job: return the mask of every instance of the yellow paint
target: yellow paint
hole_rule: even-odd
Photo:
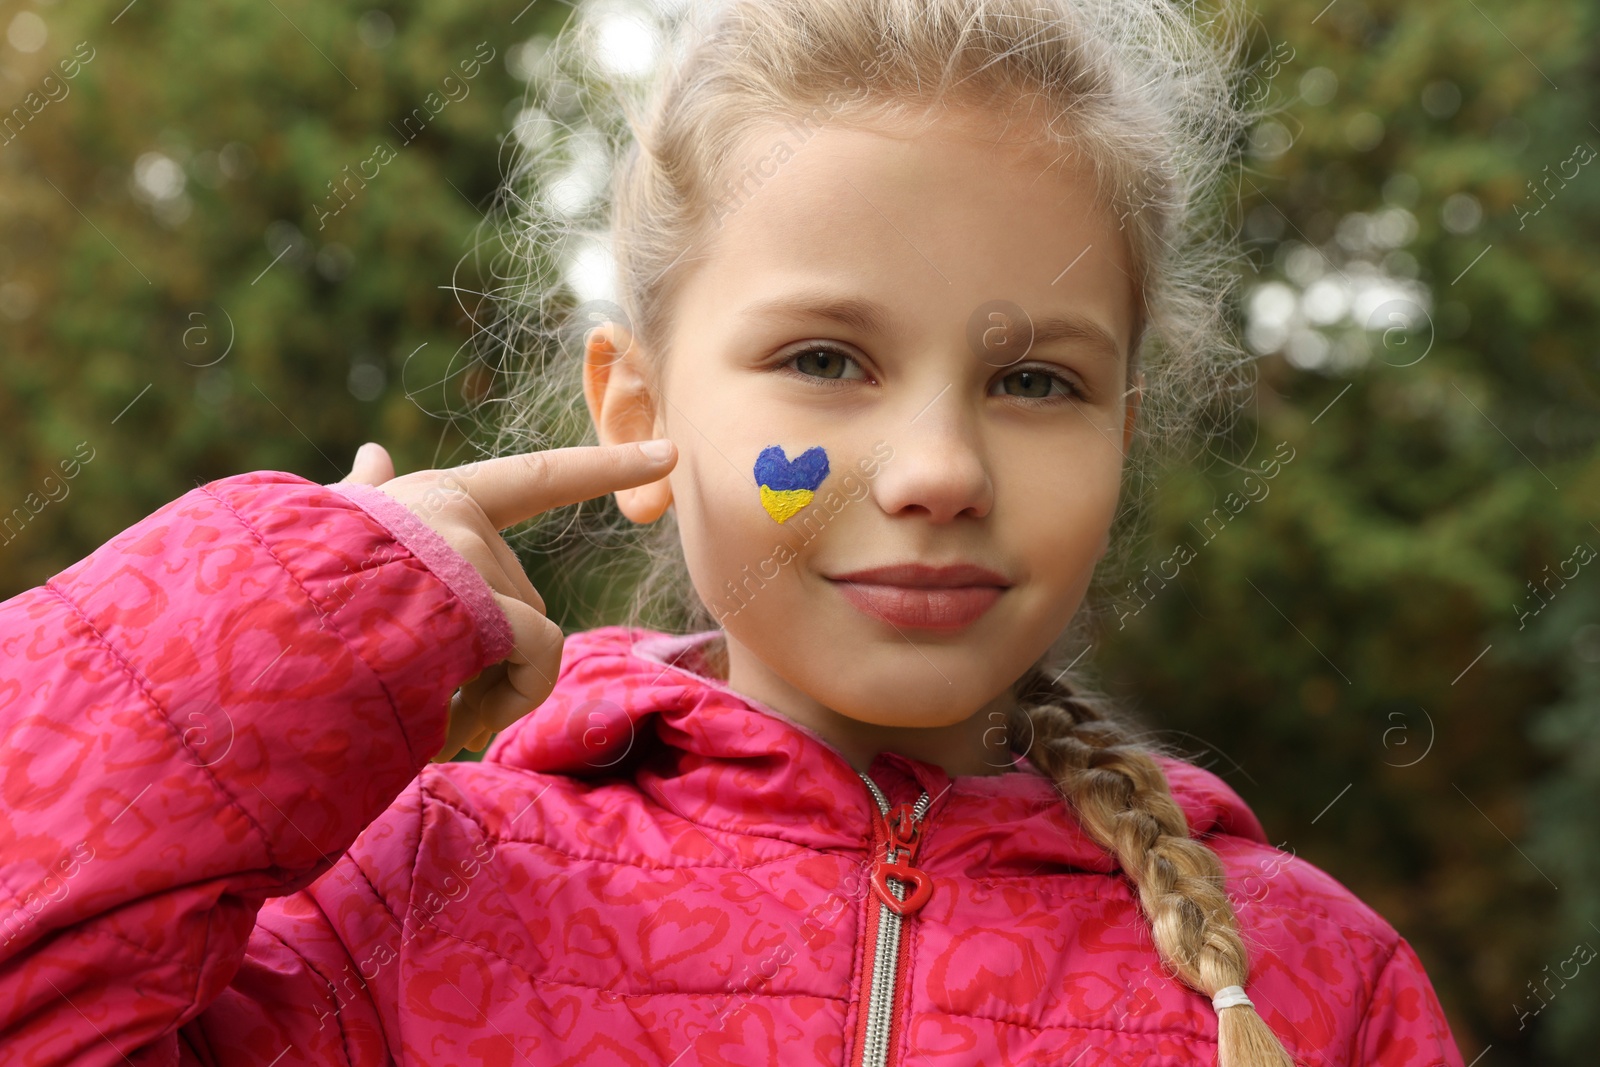
[[[762,484],[759,488],[764,509],[779,523],[783,523],[811,503],[815,494],[814,490],[774,490]]]

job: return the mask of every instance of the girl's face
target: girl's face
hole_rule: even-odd
[[[727,633],[729,684],[805,723],[835,714],[881,726],[943,727],[1009,703],[1009,688],[1071,621],[1107,543],[1138,398],[1125,387],[1134,308],[1131,268],[1120,229],[1079,172],[1048,171],[1043,151],[986,140],[983,126],[948,118],[921,133],[824,126],[803,143],[791,127],[773,125],[747,141],[710,240],[690,250],[658,393],[590,376],[591,404],[604,440],[668,436],[681,458],[665,481],[617,495],[628,517],[647,522],[675,506],[693,584]],[[841,577],[896,565],[967,566],[988,573],[947,576],[944,589],[896,587],[923,577]],[[784,505],[805,502],[811,503],[781,523]],[[1026,314],[1007,330],[1006,304]]]

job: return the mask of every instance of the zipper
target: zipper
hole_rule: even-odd
[[[922,822],[932,801],[924,791],[915,805],[903,804],[892,809],[886,796],[869,776],[861,774],[877,805],[884,834],[884,856],[873,863],[870,885],[879,902],[877,927],[869,948],[870,970],[867,1006],[859,1027],[860,1067],[885,1067],[888,1060],[897,986],[903,977],[905,961],[901,958],[900,937],[904,919],[915,914],[927,903],[932,887],[930,876],[913,865],[921,836]]]

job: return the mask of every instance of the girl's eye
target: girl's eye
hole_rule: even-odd
[[[854,359],[841,351],[830,347],[814,346],[796,353],[787,363],[804,376],[835,380],[862,379],[866,377]],[[847,373],[853,368],[857,373]]]
[[[1067,378],[1041,368],[1028,368],[1011,372],[998,381],[1004,394],[1032,400],[1052,400],[1058,396],[1073,397],[1083,395]],[[1059,393],[1054,391],[1054,387],[1060,385]]]

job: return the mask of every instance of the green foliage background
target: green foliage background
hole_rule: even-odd
[[[1600,1042],[1600,974],[1551,981],[1578,942],[1600,943],[1600,566],[1560,579],[1579,545],[1600,546],[1600,364],[1594,344],[1600,299],[1600,166],[1549,181],[1578,144],[1600,145],[1595,88],[1600,14],[1575,0],[1520,4],[1505,0],[1264,0],[1259,53],[1281,60],[1270,87],[1284,110],[1257,137],[1236,199],[1247,247],[1244,293],[1273,281],[1300,292],[1307,249],[1320,249],[1326,278],[1368,255],[1350,218],[1396,207],[1411,213],[1416,231],[1382,263],[1428,288],[1427,312],[1396,329],[1319,326],[1344,362],[1266,352],[1250,415],[1210,458],[1165,479],[1153,509],[1151,560],[1187,544],[1195,555],[1172,580],[1149,581],[1098,639],[1094,658],[1106,686],[1241,791],[1275,839],[1338,877],[1394,923],[1424,957],[1468,1062],[1581,1064]],[[463,461],[471,427],[439,416],[494,390],[492,370],[462,357],[477,269],[468,254],[496,184],[525,87],[506,57],[569,16],[563,3],[347,3],[87,0],[76,4],[0,3],[0,29],[28,10],[43,18],[49,38],[33,52],[0,42],[0,102],[21,101],[82,40],[94,49],[69,90],[0,141],[0,515],[26,516],[0,536],[0,596],[37,584],[163,503],[210,479],[259,468],[335,481],[362,440],[383,441],[403,471]],[[410,144],[395,125],[484,43],[496,55]],[[1281,441],[1294,450],[1265,495],[1209,529],[1203,521]],[[329,184],[387,143],[396,154],[323,229],[317,226]],[[133,179],[141,159],[170,194],[176,176],[152,152],[181,168],[181,194],[151,200]],[[44,485],[84,443],[66,497],[45,501]],[[552,602],[557,618],[576,619],[576,602]]]

